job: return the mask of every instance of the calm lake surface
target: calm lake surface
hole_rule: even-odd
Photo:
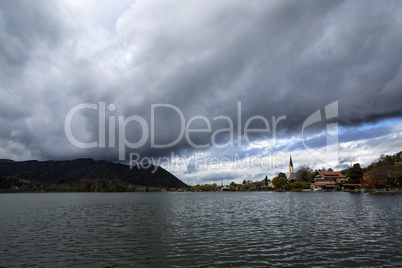
[[[39,267],[114,267],[120,266],[143,267],[265,267],[271,266],[306,267],[316,266],[337,267],[343,266],[356,267],[402,267],[402,195],[380,196],[366,194],[328,193],[223,192],[219,193],[54,193],[32,194],[0,194],[0,267],[18,267],[35,265]]]

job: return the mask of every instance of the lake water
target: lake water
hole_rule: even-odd
[[[316,266],[337,267],[343,266],[356,267],[402,267],[402,195],[380,196],[366,194],[328,193],[223,192],[219,193],[55,193],[33,194],[0,194],[0,267],[17,267],[35,265],[39,267],[118,267],[122,266],[141,267],[265,267],[271,266],[306,267]]]

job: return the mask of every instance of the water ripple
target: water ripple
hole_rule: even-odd
[[[401,206],[402,196],[385,196],[355,195],[344,193],[260,193],[106,193],[20,194],[0,195],[0,267],[15,267],[36,265],[42,267],[117,267],[121,266],[138,267],[320,267],[402,267],[402,231]]]

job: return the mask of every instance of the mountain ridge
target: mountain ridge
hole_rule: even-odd
[[[32,181],[36,181],[49,184],[70,184],[85,179],[119,180],[127,184],[138,185],[150,187],[186,188],[190,187],[168,171],[159,166],[150,165],[146,166],[134,166],[131,168],[127,165],[119,163],[115,163],[102,160],[94,160],[90,158],[81,158],[77,159],[60,161],[51,160],[45,161],[32,160],[22,161],[16,161],[8,159],[0,159],[0,181],[10,177],[23,180]]]

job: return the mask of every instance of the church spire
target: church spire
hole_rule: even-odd
[[[290,176],[293,172],[293,164],[291,155],[290,154],[289,168],[289,178]]]

